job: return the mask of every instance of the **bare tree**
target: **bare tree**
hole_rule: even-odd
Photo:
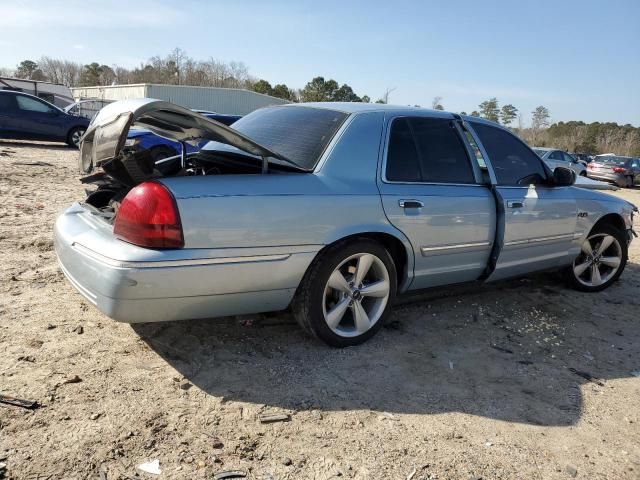
[[[432,103],[432,109],[437,110],[444,110],[444,108],[441,102],[443,98],[444,97],[438,96],[437,96],[433,98]]]

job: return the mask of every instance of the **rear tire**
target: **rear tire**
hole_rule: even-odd
[[[627,240],[624,232],[608,224],[604,224],[590,232],[582,247],[581,252],[566,272],[569,285],[574,289],[587,292],[597,292],[606,289],[620,277],[626,265],[628,257],[628,249]]]
[[[67,144],[74,148],[79,148],[82,137],[86,131],[86,127],[75,127],[68,132],[67,140]]]
[[[294,317],[305,331],[333,347],[346,347],[360,344],[372,337],[382,326],[396,297],[397,276],[394,262],[388,251],[375,241],[363,238],[352,241],[341,242],[330,247],[311,264],[300,285],[292,304]]]
[[[633,186],[633,177],[631,176],[627,176],[629,177],[626,177],[625,187],[623,188],[632,188]]]

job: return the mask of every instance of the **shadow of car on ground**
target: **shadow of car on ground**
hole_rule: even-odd
[[[621,280],[604,292],[592,295],[567,289],[558,274],[545,274],[488,285],[472,285],[431,292],[400,301],[383,330],[366,344],[348,349],[333,349],[304,336],[289,314],[132,325],[141,338],[189,381],[210,395],[288,409],[319,409],[327,411],[365,409],[394,413],[433,414],[455,411],[507,421],[538,425],[574,425],[580,418],[582,407],[582,388],[606,389],[615,387],[607,380],[627,377],[640,367],[640,332],[635,315],[640,299],[630,294],[640,285],[640,266],[630,263]]]

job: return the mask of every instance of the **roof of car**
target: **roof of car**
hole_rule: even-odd
[[[560,149],[545,147],[540,147],[534,146],[530,148],[543,151],[553,151],[558,150]]]
[[[459,118],[469,121],[505,128],[498,123],[494,122],[478,117],[459,114],[441,110],[436,110],[413,106],[407,106],[373,103],[351,102],[306,102],[304,103],[295,103],[279,105],[275,108],[295,108],[306,107],[326,109],[344,112],[350,114],[356,114],[370,112],[377,112],[381,111],[398,115],[408,115],[412,114],[416,115],[450,119]]]

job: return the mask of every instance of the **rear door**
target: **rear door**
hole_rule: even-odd
[[[498,230],[495,269],[487,280],[495,280],[539,270],[570,264],[580,250],[578,239],[583,232],[576,232],[577,208],[573,187],[556,187],[551,184],[548,171],[543,167],[542,160],[517,137],[503,128],[483,123],[470,121],[472,127],[495,177],[495,190],[502,212]]]
[[[67,126],[62,112],[42,101],[38,99],[23,95],[16,95],[17,111],[19,120],[16,126],[19,130],[24,138],[30,138],[60,140],[65,140],[67,133]]]
[[[453,119],[422,117],[395,117],[388,120],[387,139],[379,185],[385,213],[390,221],[408,237],[413,247],[415,262],[414,279],[410,288],[415,289],[475,280],[482,274],[487,264],[494,238],[495,204],[489,189],[480,183],[481,176],[474,157],[472,162],[468,145],[462,139],[459,128]]]

